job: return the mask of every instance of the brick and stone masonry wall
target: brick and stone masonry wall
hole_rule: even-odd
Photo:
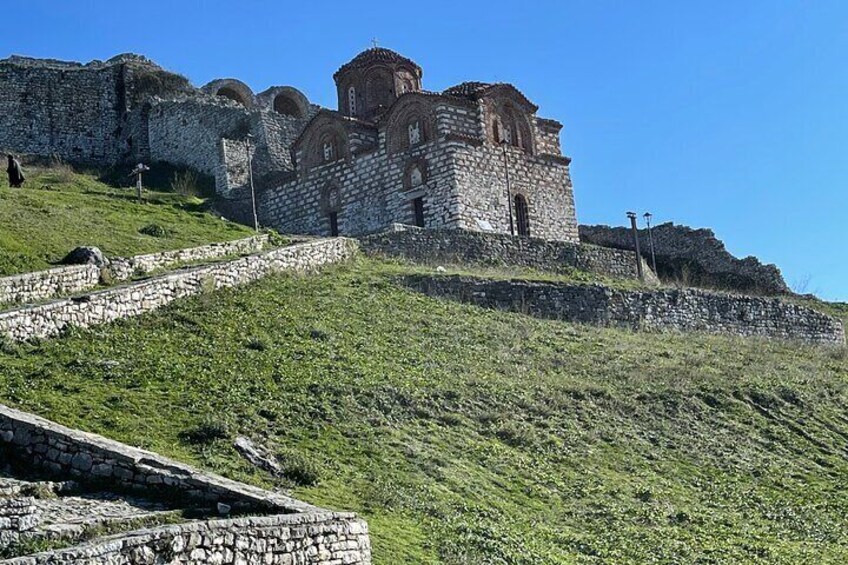
[[[0,332],[15,340],[23,340],[56,336],[67,326],[85,327],[139,315],[158,308],[180,298],[202,293],[207,290],[240,285],[259,279],[271,273],[284,271],[299,272],[315,270],[323,265],[343,261],[351,257],[357,250],[356,241],[337,238],[284,247],[226,262],[180,270],[144,281],[96,292],[80,297],[58,300],[41,305],[27,306],[0,313]]]
[[[636,279],[638,275],[633,252],[575,243],[460,230],[434,229],[422,229],[409,226],[397,226],[395,230],[362,238],[359,243],[366,254],[401,258],[423,264],[477,264],[487,266],[515,266],[532,268],[545,271],[560,272],[573,268],[596,273],[613,278]],[[647,283],[654,284],[658,282],[643,259],[643,266]]]
[[[527,313],[539,317],[606,326],[623,327],[639,330],[698,332],[795,340],[814,344],[841,345],[845,343],[845,334],[841,321],[813,310],[773,298],[752,297],[689,289],[668,289],[644,291],[621,290],[599,285],[577,285],[535,282],[487,280],[453,276],[430,277],[426,276],[410,276],[403,279],[406,285],[428,295],[446,297],[486,307]]]
[[[133,565],[160,563],[315,563],[325,565],[370,564],[370,541],[367,524],[353,514],[329,512],[288,497],[200,471],[184,464],[92,434],[70,429],[39,417],[0,405],[0,450],[5,462],[40,470],[57,479],[75,478],[84,483],[94,482],[100,490],[105,486],[142,493],[149,496],[189,501],[214,507],[219,503],[256,515],[250,517],[200,521],[130,532],[92,541],[80,546],[32,555],[1,562],[10,565],[86,564]],[[17,517],[18,528],[28,526],[27,507],[0,510],[0,521],[6,514]]]
[[[93,265],[74,265],[0,278],[0,304],[19,303],[29,303],[84,291],[94,288],[99,284],[101,277],[101,269]],[[134,275],[144,274],[181,263],[213,259],[231,255],[259,252],[267,243],[268,235],[259,235],[237,240],[126,258],[118,257],[111,259],[108,268],[110,274],[115,281],[129,280]]]

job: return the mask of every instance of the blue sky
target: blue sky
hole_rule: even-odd
[[[14,10],[15,23],[0,33],[0,56],[15,54],[86,61],[125,52],[139,52],[201,85],[215,78],[237,76],[258,91],[279,83],[297,86],[316,104],[335,106],[332,72],[377,38],[378,43],[407,55],[423,66],[425,89],[438,90],[464,80],[511,81],[540,106],[540,114],[564,122],[563,151],[573,158],[572,171],[580,223],[624,224],[626,210],[653,211],[656,220],[713,228],[735,255],[753,255],[779,266],[788,282],[829,299],[848,300],[848,250],[844,228],[848,211],[848,63],[848,2],[837,0],[652,1],[596,0],[548,2],[451,1],[400,2],[160,1],[62,1],[28,0]]]

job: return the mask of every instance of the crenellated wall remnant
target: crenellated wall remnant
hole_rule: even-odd
[[[652,233],[656,255],[658,275],[664,280],[677,281],[687,285],[749,293],[771,295],[791,293],[776,265],[765,265],[753,257],[738,259],[727,251],[723,242],[717,238],[711,229],[694,229],[684,226],[677,226],[670,222],[654,226]],[[594,226],[580,225],[579,230],[581,242],[602,246],[633,251],[635,247],[630,229],[624,227]],[[648,229],[639,230],[642,255],[650,260],[650,243]]]

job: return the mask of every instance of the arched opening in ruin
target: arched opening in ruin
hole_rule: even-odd
[[[275,97],[273,105],[275,111],[280,114],[286,116],[297,118],[304,117],[301,109],[295,100],[284,94],[280,94]]]
[[[242,95],[234,89],[230,87],[224,87],[219,89],[216,93],[216,95],[232,100],[246,107],[249,106],[249,101],[245,99],[243,95]]]
[[[518,235],[523,236],[530,236],[529,219],[529,212],[527,202],[523,195],[517,194],[514,198],[514,206],[516,217]]]

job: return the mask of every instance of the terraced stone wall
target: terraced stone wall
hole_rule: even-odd
[[[83,545],[0,562],[6,565],[86,564],[135,565],[162,563],[312,563],[326,565],[352,564],[370,565],[370,541],[367,524],[353,514],[329,512],[283,495],[263,490],[200,471],[172,460],[95,435],[67,428],[39,417],[0,405],[0,455],[8,462],[61,479],[71,477],[84,483],[95,482],[100,489],[107,485],[173,500],[187,500],[220,508],[219,503],[254,515],[248,517],[198,521],[137,531],[94,540]],[[27,528],[36,520],[25,498],[16,503],[0,506],[0,542],[4,529],[13,540],[12,534]]]
[[[0,304],[30,303],[89,290],[97,286],[101,279],[101,269],[93,265],[73,265],[41,271],[0,278]],[[189,248],[142,255],[125,258],[120,257],[112,258],[108,267],[109,273],[114,280],[119,281],[127,280],[136,275],[144,274],[183,263],[221,258],[226,256],[253,253],[262,250],[268,241],[268,235],[259,235],[253,237]]]
[[[283,247],[226,262],[181,270],[139,282],[95,292],[84,296],[58,300],[44,304],[17,308],[0,313],[0,332],[15,340],[52,337],[61,333],[68,326],[85,327],[143,314],[181,298],[198,294],[220,288],[241,285],[261,278],[273,272],[301,272],[315,270],[324,265],[346,260],[357,252],[357,244],[353,240],[338,238]]]
[[[554,272],[561,272],[571,268],[597,273],[614,278],[629,279],[638,279],[635,253],[626,251],[561,241],[450,229],[423,229],[407,226],[396,226],[393,231],[365,237],[360,240],[362,249],[367,254],[403,258],[417,263],[474,264],[489,266],[519,266]],[[643,260],[643,267],[648,284],[659,282]]]
[[[636,330],[716,333],[748,337],[755,336],[799,341],[815,344],[840,345],[845,343],[844,329],[840,321],[819,312],[774,298],[753,297],[690,289],[668,289],[644,291],[626,291],[599,285],[576,285],[534,282],[490,280],[451,276],[432,277],[424,276],[411,276],[403,279],[408,286],[429,296],[442,296],[485,307],[522,312],[539,317],[606,326],[624,327]]]

